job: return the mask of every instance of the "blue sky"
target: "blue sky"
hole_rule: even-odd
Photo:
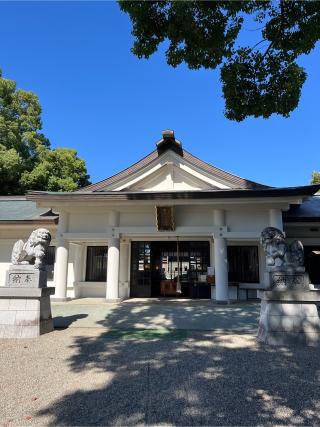
[[[184,65],[174,69],[166,64],[162,49],[148,60],[138,60],[130,51],[132,43],[131,26],[128,16],[121,11],[115,2],[0,2],[1,25],[0,30],[1,47],[0,62],[4,77],[16,80],[19,88],[33,91],[39,96],[43,111],[43,128],[53,147],[63,146],[75,148],[80,156],[85,159],[92,182],[103,179],[130,165],[152,151],[163,129],[171,128],[186,149],[204,160],[230,172],[255,181],[275,186],[291,186],[308,184],[313,170],[320,170],[319,57],[319,47],[308,57],[301,59],[300,63],[306,67],[308,74],[298,109],[287,119],[277,116],[267,119],[248,119],[241,123],[228,121],[223,114],[223,102],[218,72],[209,71],[190,71]]]

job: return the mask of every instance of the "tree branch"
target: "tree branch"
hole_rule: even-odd
[[[254,49],[260,44],[267,41],[266,39],[263,39],[261,40],[255,44],[255,45],[250,48],[252,51]]]
[[[280,0],[280,15],[281,19],[279,28],[278,33],[275,39],[271,42],[263,55],[261,59],[258,63],[259,66],[261,63],[268,54],[270,50],[273,46],[275,42],[279,40],[279,37],[283,31],[284,23],[284,0]]]

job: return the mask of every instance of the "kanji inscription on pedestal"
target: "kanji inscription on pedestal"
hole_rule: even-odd
[[[13,273],[9,274],[9,281],[8,285],[13,287],[30,287],[31,282],[34,280],[33,274],[29,273]]]

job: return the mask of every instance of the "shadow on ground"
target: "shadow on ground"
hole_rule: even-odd
[[[55,316],[53,320],[54,322],[54,328],[57,328],[62,329],[70,327],[72,324],[80,319],[83,319],[88,317],[88,314],[80,314],[82,313],[68,316]]]
[[[258,322],[260,304],[237,304],[225,306],[213,304],[211,301],[172,301],[168,300],[155,302],[133,301],[129,301],[116,305],[106,304],[69,304],[53,305],[53,315],[59,318],[59,326],[63,326],[63,317],[75,316],[80,313],[88,317],[76,319],[70,327],[101,327],[111,329],[143,329],[148,328],[155,329],[159,328],[174,329],[199,330],[212,330],[225,333],[236,332],[256,333]]]
[[[83,389],[67,394],[53,404],[39,411],[37,417],[50,417],[50,426],[133,425],[177,425],[181,426],[222,425],[319,425],[320,396],[319,391],[319,358],[320,352],[318,348],[300,348],[294,350],[267,346],[257,343],[254,335],[220,335],[210,331],[200,332],[177,328],[173,330],[126,328],[121,327],[110,332],[102,331],[96,336],[75,336],[72,346],[72,355],[67,362],[72,372],[99,374],[107,378],[99,387],[86,384]],[[113,325],[124,326],[128,318],[120,305],[113,315]],[[138,323],[143,317],[143,322],[148,321],[148,309],[132,306],[134,322]],[[229,307],[221,308],[223,315],[228,315]],[[240,312],[231,321],[241,320]],[[192,311],[188,320],[192,322]]]

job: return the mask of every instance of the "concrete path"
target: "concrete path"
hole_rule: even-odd
[[[218,333],[256,333],[260,307],[260,303],[240,303],[228,305],[218,305],[209,300],[171,300],[133,299],[125,301],[119,304],[110,304],[95,300],[85,299],[61,303],[53,303],[52,308],[55,327],[88,328],[97,327],[109,330],[156,329],[166,329],[214,331]]]

